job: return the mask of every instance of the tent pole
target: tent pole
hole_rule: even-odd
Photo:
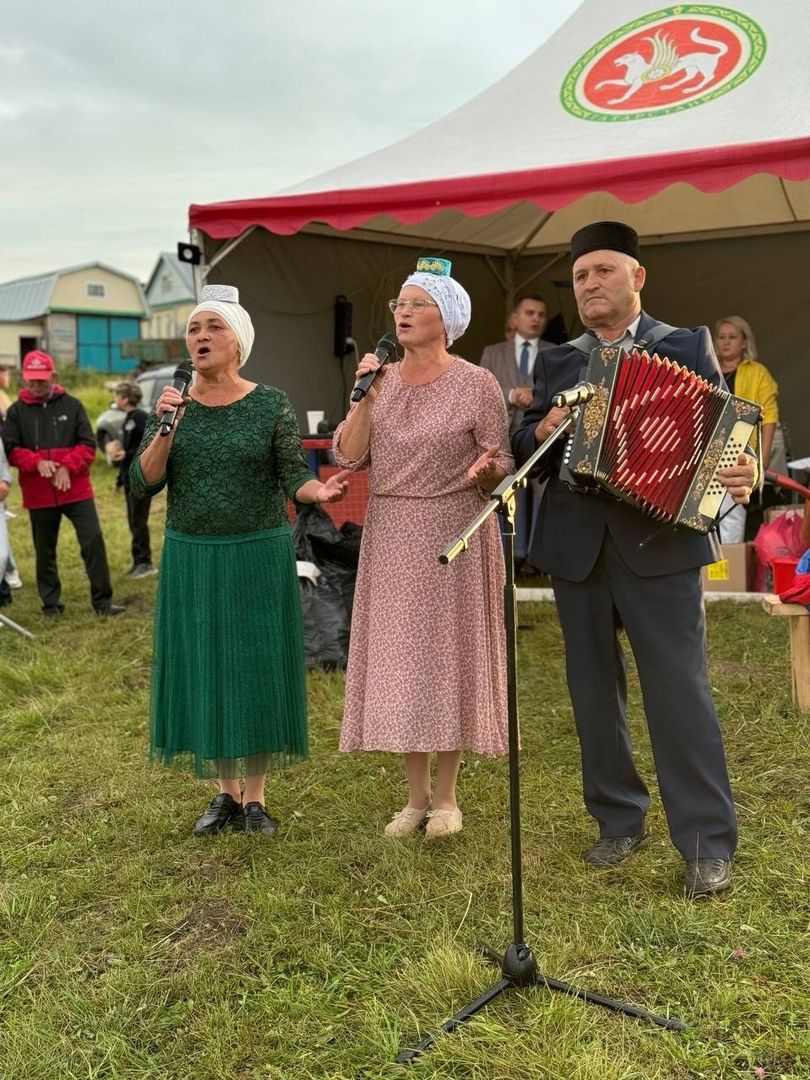
[[[523,281],[520,288],[525,288],[532,282],[542,275],[548,270],[566,256],[563,254],[559,254],[548,260],[534,273]]]
[[[512,253],[508,253],[505,260],[505,284],[504,288],[505,296],[504,327],[509,326],[509,318],[515,308],[515,271],[516,261]]]
[[[551,212],[546,212],[540,216],[539,220],[531,230],[526,235],[520,244],[510,252],[510,256],[516,261],[521,257],[530,243],[550,218],[552,216]]]
[[[511,250],[507,255],[507,264],[511,288],[507,292],[506,302],[507,306],[506,317],[514,310],[515,291],[514,278],[518,260],[522,257],[529,245],[543,227],[552,216],[552,212],[544,212],[519,245]],[[526,289],[530,283],[537,279],[562,258],[564,254],[557,254],[546,262],[533,274],[521,282],[520,291]]]
[[[246,239],[256,230],[257,226],[251,226],[247,230],[231,240],[220,248],[208,263],[206,273],[216,266],[227,257]]]
[[[206,280],[208,269],[205,263],[204,247],[200,230],[195,228],[190,230],[190,240],[191,244],[199,247],[202,254],[202,261],[199,263],[193,263],[192,266],[195,300],[199,302],[201,296],[201,292]]]
[[[505,276],[501,273],[493,259],[490,255],[486,255],[485,260],[486,264],[493,274],[503,290],[507,291],[507,284]]]
[[[209,272],[232,253],[246,238],[254,232],[257,227],[252,225],[249,229],[224,244],[208,262],[205,257],[205,249],[200,229],[190,229],[191,242],[199,247],[203,253],[203,259],[201,263],[193,266],[194,285],[196,298],[199,299],[203,285],[206,283]]]

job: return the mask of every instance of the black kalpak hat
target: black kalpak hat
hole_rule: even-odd
[[[614,221],[603,221],[587,225],[578,230],[571,238],[571,258],[573,263],[583,255],[596,250],[608,250],[622,252],[640,261],[640,247],[638,234],[633,228],[623,223]]]

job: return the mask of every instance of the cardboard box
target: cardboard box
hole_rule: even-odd
[[[750,590],[753,561],[753,543],[739,543],[722,545],[722,559],[702,568],[703,585],[706,591],[719,592],[745,592]]]
[[[798,504],[786,504],[784,505],[769,507],[764,510],[763,518],[766,523],[770,523],[777,517],[787,512],[804,515],[804,507]]]

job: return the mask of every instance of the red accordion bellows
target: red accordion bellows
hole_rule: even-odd
[[[592,397],[582,406],[564,452],[560,477],[578,486],[599,485],[653,517],[702,532],[709,530],[720,508],[725,490],[716,477],[717,470],[735,463],[740,452],[744,450],[761,413],[760,407],[717,387],[690,370],[671,361],[636,350],[629,354],[613,345],[593,349],[583,380],[592,387]]]
[[[683,503],[694,475],[694,470],[728,400],[728,393],[713,386],[693,372],[667,360],[634,352],[620,366],[610,408],[611,412],[600,457],[598,473],[599,478],[633,496],[652,516],[674,518]]]

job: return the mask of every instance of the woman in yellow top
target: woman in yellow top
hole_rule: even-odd
[[[762,406],[762,456],[764,468],[768,469],[778,420],[778,384],[765,366],[756,359],[757,353],[754,335],[748,322],[739,316],[732,315],[717,321],[715,333],[715,346],[722,374],[730,391],[738,397],[752,401]],[[721,510],[720,538],[723,543],[735,543],[744,541],[746,506],[736,506],[724,500]],[[751,439],[755,446],[756,435]]]

